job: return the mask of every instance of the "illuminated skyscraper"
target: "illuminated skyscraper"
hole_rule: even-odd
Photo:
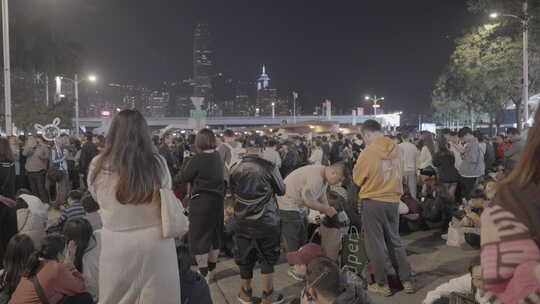
[[[258,79],[257,85],[257,89],[258,91],[264,89],[269,88],[270,80],[269,76],[266,73],[266,68],[264,64],[262,67],[262,72]]]
[[[208,25],[203,23],[204,24],[198,24],[194,32],[194,41],[193,60],[194,70],[193,74],[194,86],[194,96],[201,97],[205,97],[205,104],[208,104],[212,102],[212,78],[214,75],[214,71],[212,58],[213,52],[211,46],[211,38]]]
[[[262,72],[257,81],[257,91],[256,108],[258,108],[261,115],[263,114],[267,114],[271,111],[272,103],[276,103],[278,94],[276,89],[272,89],[270,86],[270,78],[267,74],[265,64],[262,67]]]

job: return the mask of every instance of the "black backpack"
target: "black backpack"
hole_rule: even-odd
[[[426,200],[421,204],[422,208],[422,212],[421,214],[424,219],[428,221],[433,223],[442,221],[444,208],[442,201],[439,199],[430,198],[426,198]]]

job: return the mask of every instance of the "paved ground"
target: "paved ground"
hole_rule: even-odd
[[[421,303],[427,292],[444,282],[466,272],[471,258],[478,254],[478,251],[468,250],[446,246],[444,241],[440,238],[440,234],[434,231],[423,231],[401,237],[407,248],[410,262],[416,275],[416,284],[418,291],[415,295],[410,295],[400,292],[389,298],[371,296],[373,303],[399,304],[403,303]],[[217,282],[210,285],[213,299],[215,304],[227,304],[238,303],[236,298],[240,287],[240,279],[238,269],[232,259],[221,259],[218,265],[216,276]],[[296,282],[287,275],[287,265],[285,260],[282,256],[281,262],[277,267],[274,281],[275,290],[290,298],[297,297],[302,287],[302,283]],[[255,296],[261,296],[260,282],[257,278],[260,272],[256,272],[253,287]]]

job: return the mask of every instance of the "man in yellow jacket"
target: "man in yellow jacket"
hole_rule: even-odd
[[[399,271],[399,275],[407,293],[415,293],[411,280],[411,271],[409,263],[407,262],[405,249],[401,244],[399,233],[399,214],[398,207],[403,191],[403,186],[401,182],[400,155],[399,147],[391,139],[384,136],[381,126],[377,121],[369,120],[362,125],[362,136],[367,145],[366,149],[361,153],[353,170],[354,181],[361,189],[359,195],[363,205],[362,221],[365,232],[365,244],[370,261],[373,267],[376,283],[369,286],[368,291],[388,296],[392,295],[388,282],[387,273],[385,267],[390,260],[388,253],[393,253]]]

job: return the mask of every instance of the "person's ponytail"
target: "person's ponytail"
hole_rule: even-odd
[[[28,277],[32,277],[38,274],[41,264],[41,260],[57,260],[58,254],[64,250],[65,246],[65,238],[60,235],[48,235],[44,240],[42,246],[40,250],[35,252],[30,255],[24,276]]]

